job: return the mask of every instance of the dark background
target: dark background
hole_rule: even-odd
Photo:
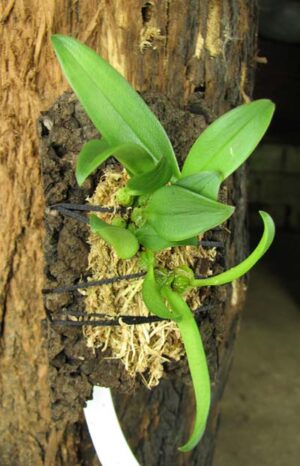
[[[249,292],[239,335],[236,345],[235,357],[229,381],[225,392],[220,430],[215,457],[214,466],[253,466],[295,466],[299,464],[300,452],[299,430],[300,394],[299,361],[300,310],[299,303],[300,291],[299,282],[300,218],[300,123],[299,117],[300,99],[300,1],[261,1],[260,8],[259,62],[256,75],[255,98],[271,98],[276,104],[276,112],[270,130],[250,160],[248,166],[249,224],[252,248],[261,233],[257,210],[264,209],[271,213],[277,225],[276,239],[268,253],[250,274]]]

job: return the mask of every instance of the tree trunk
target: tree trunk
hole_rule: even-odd
[[[43,283],[43,198],[35,123],[37,118],[66,87],[49,44],[50,34],[57,32],[70,34],[89,44],[114,66],[140,91],[148,97],[162,120],[165,112],[166,124],[178,153],[182,153],[192,144],[196,133],[217,116],[248,98],[252,91],[256,46],[256,3],[249,0],[172,0],[146,2],[126,0],[107,1],[7,0],[0,5],[1,61],[2,92],[1,97],[1,187],[1,199],[7,210],[2,214],[1,231],[5,247],[0,250],[2,271],[0,284],[1,364],[1,422],[0,463],[4,465],[46,465],[95,464],[82,419],[62,415],[57,423],[51,420],[48,375],[48,361],[39,324],[44,316],[41,294]],[[187,456],[176,453],[176,441],[188,431],[194,412],[191,387],[182,382],[177,369],[170,368],[168,377],[151,393],[142,387],[133,395],[116,393],[118,409],[130,441],[143,465],[211,465],[219,413],[219,403],[231,361],[233,344],[244,294],[243,281],[233,286],[226,286],[215,291],[216,308],[203,318],[201,325],[208,353],[213,384],[213,403],[207,432],[199,447]],[[229,225],[230,234],[226,240],[225,263],[227,267],[240,260],[245,254],[245,202],[244,169],[232,178],[228,185],[228,197],[237,207],[234,220]],[[171,122],[169,110],[164,106],[165,96],[179,115],[177,128],[167,123]],[[185,124],[190,131],[183,130]]]

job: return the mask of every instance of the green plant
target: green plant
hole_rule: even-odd
[[[102,139],[90,141],[84,145],[78,157],[75,176],[80,186],[109,156],[114,156],[126,169],[130,177],[126,187],[120,190],[117,196],[119,204],[133,207],[130,221],[125,223],[119,218],[110,225],[94,215],[89,216],[91,229],[109,243],[121,259],[128,259],[135,255],[142,245],[141,262],[147,273],[143,285],[143,299],[149,311],[163,318],[175,321],[181,333],[187,356],[196,398],[196,417],[193,431],[189,440],[180,450],[189,451],[198,443],[205,429],[210,403],[210,382],[207,364],[200,333],[191,311],[182,296],[190,287],[215,286],[233,281],[250,270],[271,245],[275,232],[274,222],[266,212],[260,212],[264,226],[264,232],[258,246],[242,263],[219,275],[201,279],[194,278],[194,272],[184,265],[172,271],[159,270],[155,265],[155,252],[171,246],[194,245],[198,242],[197,235],[221,224],[233,214],[235,208],[217,201],[221,183],[245,161],[253,151],[267,129],[274,111],[274,105],[271,101],[264,99],[240,106],[219,118],[202,133],[191,148],[180,171],[172,146],[162,126],[144,102],[121,75],[91,49],[72,38],[56,34],[51,40],[65,75],[93,123],[102,135]]]

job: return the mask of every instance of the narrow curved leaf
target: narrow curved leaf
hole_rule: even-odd
[[[181,178],[176,182],[176,185],[183,187],[197,193],[214,200],[218,200],[218,194],[222,180],[222,177],[216,172],[201,172]]]
[[[259,212],[263,220],[264,226],[264,231],[261,239],[258,245],[254,250],[246,259],[236,266],[218,275],[210,277],[206,279],[195,279],[192,284],[192,286],[216,286],[225,284],[229,283],[247,273],[258,261],[265,253],[269,248],[273,241],[275,234],[275,226],[273,221],[270,215],[263,211]]]
[[[217,226],[225,221],[234,212],[234,207],[223,204],[207,198],[184,188],[176,185],[162,187],[152,195],[145,209],[145,217],[149,224],[157,231],[158,235],[170,241],[181,241],[197,235]]]
[[[174,152],[169,139],[159,121],[140,97],[123,77],[94,51],[74,38],[62,35],[53,35],[51,41],[65,76],[94,124],[110,145],[117,145],[130,142],[140,145],[148,151],[157,162],[164,155],[169,161],[174,175],[179,177],[180,173]]]
[[[145,173],[138,175],[134,177],[127,183],[127,187],[132,195],[148,194],[153,192],[163,186],[169,181],[172,176],[172,170],[169,163],[165,157],[162,157],[156,166],[151,170]]]
[[[142,292],[143,300],[149,311],[153,314],[164,319],[173,319],[177,317],[166,307],[164,300],[161,295],[160,291],[155,279],[154,269],[153,265],[148,267],[148,270],[142,286]]]
[[[226,113],[209,126],[199,137],[192,147],[183,166],[182,173],[185,177],[202,171],[214,171],[220,173],[224,179],[237,169],[249,156],[253,151],[263,136],[267,129],[274,113],[275,106],[269,99],[260,99],[247,104],[242,105]]]
[[[94,214],[90,216],[90,225],[93,232],[97,234],[112,246],[118,256],[122,259],[128,259],[134,256],[137,252],[139,248],[139,244],[136,238],[133,233],[126,229],[121,227],[110,225],[105,222],[95,215]]]
[[[123,144],[110,146],[104,139],[99,140],[90,140],[84,145],[77,159],[76,168],[76,178],[79,185],[83,183],[89,175],[93,173],[99,166],[111,156],[114,156],[127,170],[131,174],[139,174],[149,170],[154,166],[155,162],[147,152],[139,145],[131,143],[125,143]]]
[[[135,232],[139,242],[141,244],[146,248],[150,249],[155,252],[156,252],[169,247],[184,246],[189,245],[196,246],[199,244],[199,240],[195,237],[186,239],[186,240],[175,242],[177,241],[169,241],[164,239],[159,236],[152,226],[147,223],[140,228]]]
[[[181,316],[176,321],[180,331],[184,346],[192,379],[196,403],[196,412],[193,430],[189,439],[179,450],[183,452],[188,452],[197,445],[204,433],[210,408],[211,395],[210,380],[206,357],[202,341],[200,332],[194,318],[193,314],[184,300],[179,294],[166,287],[162,291],[163,296],[166,298],[171,308],[176,314]]]

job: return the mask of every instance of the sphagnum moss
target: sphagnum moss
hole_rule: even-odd
[[[112,327],[84,327],[84,334],[87,340],[87,345],[92,348],[100,348],[104,351],[108,350],[109,356],[104,357],[120,359],[128,372],[132,377],[140,376],[147,387],[151,388],[157,385],[163,374],[163,363],[172,360],[178,360],[185,354],[179,330],[174,321],[165,321],[133,326],[127,325],[120,320],[120,325]],[[88,288],[85,292],[85,307],[88,312],[104,312],[114,317],[119,315],[148,316],[149,312],[142,299],[142,286],[143,278],[135,280]],[[111,247],[97,235],[91,233],[89,238],[90,248],[88,269],[90,274],[90,280],[98,280],[102,278],[135,273],[141,271],[138,255],[126,261],[119,259]],[[115,199],[116,192],[128,181],[128,176],[125,170],[120,171],[117,166],[109,166],[104,172],[93,196],[88,199],[89,203],[96,205],[104,205],[118,208]],[[172,269],[180,265],[187,264],[192,268],[199,257],[204,257],[213,262],[216,254],[215,248],[205,251],[200,247],[187,246],[178,248],[168,248],[157,254],[157,265]],[[195,288],[188,293],[187,298],[190,306],[195,309],[201,305],[199,291]],[[102,214],[101,218],[110,222],[116,214],[108,213]]]

